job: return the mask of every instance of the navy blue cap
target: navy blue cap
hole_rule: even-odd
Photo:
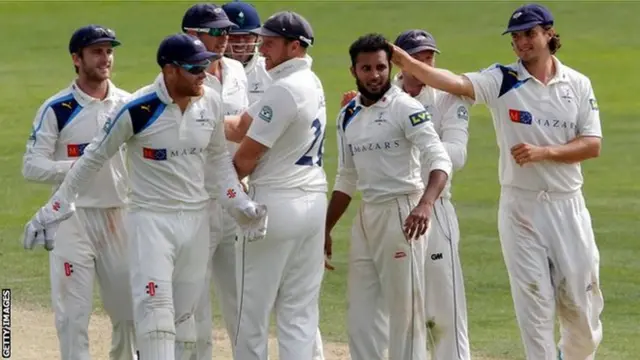
[[[268,18],[261,27],[250,32],[257,35],[267,37],[274,36],[278,36],[293,40],[298,40],[305,46],[313,45],[314,39],[312,27],[306,19],[297,13],[290,11],[283,11],[275,14]]]
[[[399,47],[411,55],[422,51],[431,50],[440,53],[439,49],[437,48],[435,38],[428,32],[423,30],[415,29],[406,31],[400,34],[395,41],[395,45]]]
[[[197,64],[220,56],[219,54],[208,51],[203,43],[198,38],[188,34],[182,33],[166,37],[161,43],[158,49],[157,56],[157,63],[162,67],[167,64],[177,63],[182,64]]]
[[[222,5],[222,8],[227,15],[229,20],[236,24],[239,28],[231,29],[230,33],[235,34],[246,34],[253,30],[258,29],[261,25],[261,21],[258,13],[254,6],[248,3],[237,1],[236,1]]]
[[[187,10],[183,17],[182,24],[182,29],[185,31],[189,30],[205,32],[211,29],[237,28],[237,25],[230,21],[227,15],[223,9],[216,5],[208,3],[195,4]]]
[[[114,47],[122,44],[116,38],[115,32],[108,28],[98,25],[87,25],[76,30],[71,37],[69,44],[69,53],[76,53],[88,46],[100,43],[109,42]]]
[[[550,11],[544,6],[537,4],[527,4],[516,9],[510,17],[507,28],[503,33],[503,35],[508,33],[528,30],[538,25],[554,25],[554,18]]]

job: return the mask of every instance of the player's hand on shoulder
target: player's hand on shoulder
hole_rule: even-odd
[[[72,216],[75,211],[75,205],[66,201],[55,193],[46,205],[39,209],[36,213],[25,226],[22,240],[24,249],[31,250],[37,245],[43,245],[46,250],[51,251],[55,247],[54,240],[59,224]]]
[[[341,103],[341,107],[343,107],[345,106],[352,100],[357,96],[357,92],[355,90],[351,90],[344,93],[343,92]]]
[[[428,204],[418,204],[411,212],[405,220],[404,226],[404,230],[407,240],[412,240],[417,239],[421,236],[425,234],[429,226],[429,222],[431,217],[432,209],[432,205]]]

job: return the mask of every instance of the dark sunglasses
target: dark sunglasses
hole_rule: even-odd
[[[206,61],[201,63],[195,64],[187,64],[176,62],[172,63],[175,65],[194,75],[198,75],[202,73],[207,70],[211,63],[211,62],[212,61],[208,60]]]
[[[205,33],[215,37],[220,36],[228,35],[230,33],[231,27],[219,28],[193,28],[185,27],[184,30],[189,31],[194,31],[200,33]]]
[[[208,34],[215,37],[217,36],[221,36],[228,35],[230,32],[231,28],[230,27],[228,28],[213,28],[209,29]]]

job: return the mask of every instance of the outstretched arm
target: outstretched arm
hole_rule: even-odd
[[[467,97],[471,99],[475,99],[475,94],[473,84],[466,76],[455,74],[448,70],[432,67],[412,57],[406,52],[393,44],[389,43],[393,47],[392,61],[402,70],[412,75],[428,86],[456,95]]]

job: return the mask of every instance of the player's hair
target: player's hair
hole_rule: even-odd
[[[376,33],[371,33],[362,36],[352,43],[349,49],[349,52],[351,59],[352,66],[355,66],[357,56],[361,53],[366,53],[377,52],[382,50],[386,52],[388,59],[390,64],[392,53],[392,49],[387,40],[383,35]]]
[[[307,43],[299,40],[298,39],[284,38],[285,42],[285,45],[287,45],[295,41],[298,41],[300,46],[303,50],[305,52],[306,52],[309,46]]]
[[[560,35],[556,33],[552,26],[551,25],[547,25],[542,28],[546,31],[552,30],[553,34],[553,35],[548,44],[551,54],[555,54],[561,47]]]

